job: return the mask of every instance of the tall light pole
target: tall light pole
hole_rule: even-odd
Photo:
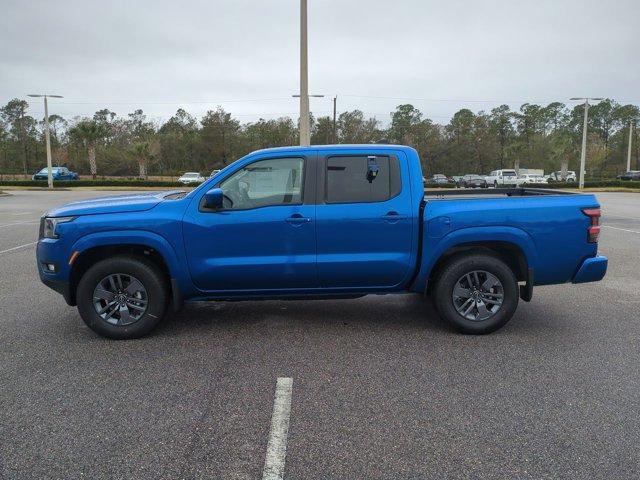
[[[309,102],[309,98],[322,98],[326,95],[318,94],[309,95],[307,91],[306,110],[306,116],[304,117],[302,115],[303,111],[302,106],[302,95],[298,94],[291,95],[294,98],[301,98],[300,123],[300,146],[310,146],[310,126],[309,121],[310,113]],[[306,133],[306,143],[303,143],[303,129]],[[303,127],[303,118],[307,118],[306,119],[306,126]]]
[[[300,146],[310,146],[309,105],[308,86],[308,68],[307,45],[307,0],[301,0],[300,5],[300,95]]]
[[[45,131],[46,153],[47,158],[48,178],[48,186],[51,190],[53,188],[52,165],[52,161],[50,141],[50,131],[48,109],[48,97],[55,98],[63,98],[63,96],[58,95],[36,94],[30,94],[27,96],[37,98],[44,97],[44,104],[45,116],[44,120],[45,124]]]
[[[581,156],[580,167],[579,186],[580,190],[584,188],[584,175],[586,159],[586,152],[587,130],[589,100],[602,100],[602,98],[588,97],[573,97],[569,100],[584,100],[584,115],[583,132],[582,141]]]
[[[335,95],[333,99],[333,115],[332,136],[333,144],[337,144],[337,127],[336,122],[337,100],[337,95]]]
[[[626,170],[627,172],[631,170],[631,158],[632,144],[633,126],[633,122],[630,122],[629,129],[628,149],[627,156],[627,168]]]

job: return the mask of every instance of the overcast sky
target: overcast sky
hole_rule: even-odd
[[[506,102],[514,108],[525,102],[567,101],[571,96],[605,96],[626,103],[640,103],[640,1],[636,0],[484,0],[309,0],[309,92],[328,96],[310,101],[315,116],[330,114],[332,96],[338,94],[338,111],[358,108],[386,124],[397,103],[412,103],[436,122],[446,123],[453,113],[464,106],[478,112]],[[199,117],[219,104],[243,121],[297,114],[298,103],[289,97],[299,89],[299,0],[66,1],[2,0],[0,15],[0,103],[31,93],[64,94],[65,100],[51,101],[50,112],[70,118],[106,107],[122,115],[141,107],[153,119],[167,119],[179,106]],[[31,114],[41,119],[43,112],[40,102],[32,102]]]

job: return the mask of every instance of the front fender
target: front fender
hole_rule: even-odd
[[[523,252],[528,266],[532,269],[538,263],[537,250],[531,236],[525,231],[516,227],[504,226],[489,226],[485,227],[472,227],[455,230],[440,238],[429,237],[428,232],[424,233],[422,248],[422,262],[417,276],[410,290],[418,292],[424,292],[427,286],[427,282],[433,268],[441,257],[450,249],[468,244],[476,244],[486,242],[501,242],[513,244]]]
[[[169,271],[171,278],[177,281],[181,291],[190,291],[192,288],[191,283],[185,268],[181,267],[181,263],[178,255],[172,245],[162,236],[149,231],[139,230],[129,230],[125,231],[106,231],[91,233],[80,238],[73,244],[72,249],[73,252],[77,251],[81,253],[92,248],[103,246],[124,245],[138,245],[150,247],[156,251],[161,255],[165,262]]]

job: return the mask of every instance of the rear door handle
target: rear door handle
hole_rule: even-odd
[[[386,214],[381,216],[382,219],[389,222],[394,223],[400,220],[402,220],[408,218],[408,217],[409,216],[400,214],[394,211],[391,211]]]
[[[295,214],[290,217],[286,218],[285,221],[291,224],[296,225],[300,225],[306,223],[310,223],[311,219],[307,217],[303,217],[303,216],[299,214]]]

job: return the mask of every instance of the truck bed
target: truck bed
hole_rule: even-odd
[[[534,270],[534,285],[541,285],[570,282],[584,259],[597,255],[597,244],[587,242],[587,231],[591,220],[583,213],[584,209],[599,207],[594,195],[539,188],[494,188],[488,189],[450,189],[439,191],[426,191],[423,200],[423,211],[422,256],[429,271],[432,262],[453,246],[480,244],[493,241],[497,250],[502,250],[502,246],[515,245],[526,258],[527,268]]]
[[[485,197],[499,197],[506,196],[510,197],[514,196],[518,197],[550,195],[579,195],[579,193],[564,190],[536,188],[516,187],[518,188],[489,188],[465,189],[461,188],[455,189],[425,189],[425,198],[428,197],[442,198],[450,196],[461,197],[459,196],[470,197],[480,196]]]

